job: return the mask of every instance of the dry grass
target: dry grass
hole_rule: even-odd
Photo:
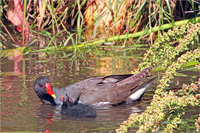
[[[200,3],[193,1],[188,0],[184,1],[176,0],[165,1],[159,0],[156,1],[152,0],[122,0],[118,1],[112,0],[92,0],[88,1],[84,0],[45,0],[40,1],[36,0],[28,0],[26,8],[26,15],[27,19],[31,25],[32,29],[40,31],[44,29],[50,31],[55,35],[55,33],[64,30],[69,34],[68,32],[72,32],[71,28],[76,30],[83,36],[82,32],[85,30],[86,39],[102,38],[110,36],[125,34],[134,33],[146,29],[150,29],[154,27],[179,20],[183,20],[185,19],[192,18],[199,15],[199,7]],[[5,9],[7,3],[4,1],[2,5]]]

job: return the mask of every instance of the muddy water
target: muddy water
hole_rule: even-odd
[[[148,100],[151,100],[156,86],[156,82],[150,87],[143,97],[141,101],[128,105],[122,105],[111,107],[106,106],[97,108],[97,118],[73,118],[61,115],[59,106],[43,105],[33,90],[33,85],[36,79],[40,76],[45,76],[49,77],[53,85],[57,87],[63,87],[69,84],[91,77],[113,74],[122,74],[129,73],[136,68],[142,57],[142,53],[129,57],[124,56],[118,57],[106,56],[108,57],[88,57],[87,59],[81,60],[70,61],[66,58],[53,58],[50,55],[46,56],[41,53],[36,53],[24,56],[20,55],[10,56],[2,59],[1,62],[1,112],[1,131],[36,131],[49,132],[58,131],[79,132],[83,131],[100,132],[115,132],[115,129],[119,127],[120,123],[128,118],[131,113],[136,112],[141,113],[149,104]],[[190,118],[197,118],[199,107],[191,107],[184,117],[188,119],[188,125],[192,123],[190,127],[194,130],[193,120],[191,123]],[[189,82],[196,79],[191,79],[191,77],[178,77],[173,83],[175,87],[181,87],[181,83],[186,81]],[[137,131],[137,124],[134,129],[132,127],[132,131]],[[157,76],[157,73],[153,74]]]

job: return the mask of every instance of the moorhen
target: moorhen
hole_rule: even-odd
[[[81,92],[81,96],[79,102],[82,103],[97,105],[105,104],[116,105],[125,102],[131,102],[135,101],[140,100],[144,93],[150,85],[151,85],[155,78],[153,78],[147,81],[140,85],[139,85],[142,80],[149,74],[152,69],[152,67],[147,67],[140,72],[134,75],[133,74],[121,75],[113,75],[101,77],[96,77],[83,80],[72,84],[67,86],[67,87],[60,89],[54,87],[50,84],[50,80],[46,77],[39,77],[36,81],[34,85],[34,89],[36,93],[40,99],[44,104],[48,104],[57,105],[62,103],[61,95],[62,96],[68,94],[70,98],[74,101],[78,96]]]
[[[75,101],[74,103],[73,101],[66,93],[66,97],[63,97],[61,96],[63,100],[63,104],[61,106],[61,114],[62,114],[75,117],[96,117],[96,110],[93,106],[86,104],[78,103],[81,94],[79,94],[79,95]]]

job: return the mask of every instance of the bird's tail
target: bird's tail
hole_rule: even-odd
[[[152,69],[152,67],[148,67],[144,69],[140,72],[121,81],[117,83],[117,86],[121,88],[119,90],[118,88],[118,93],[121,94],[128,92],[126,91],[131,91],[133,88],[137,87],[142,80],[149,74]]]
[[[149,80],[145,82],[140,85],[139,84],[136,88],[131,91],[131,95],[126,98],[126,103],[130,103],[134,101],[139,101],[141,99],[145,92],[157,77],[153,77],[155,78],[152,78]]]
[[[149,74],[152,69],[152,67],[149,67],[142,70],[142,71],[138,73],[123,80],[115,84],[118,86],[116,87],[117,89],[116,88],[117,93],[116,93],[117,95],[116,96],[118,97],[119,101],[115,101],[115,102],[119,102],[120,100],[125,99],[132,94],[133,90],[137,88],[137,87],[144,78]]]

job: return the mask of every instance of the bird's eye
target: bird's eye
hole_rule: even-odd
[[[42,88],[44,86],[41,84],[39,84],[39,87]]]

